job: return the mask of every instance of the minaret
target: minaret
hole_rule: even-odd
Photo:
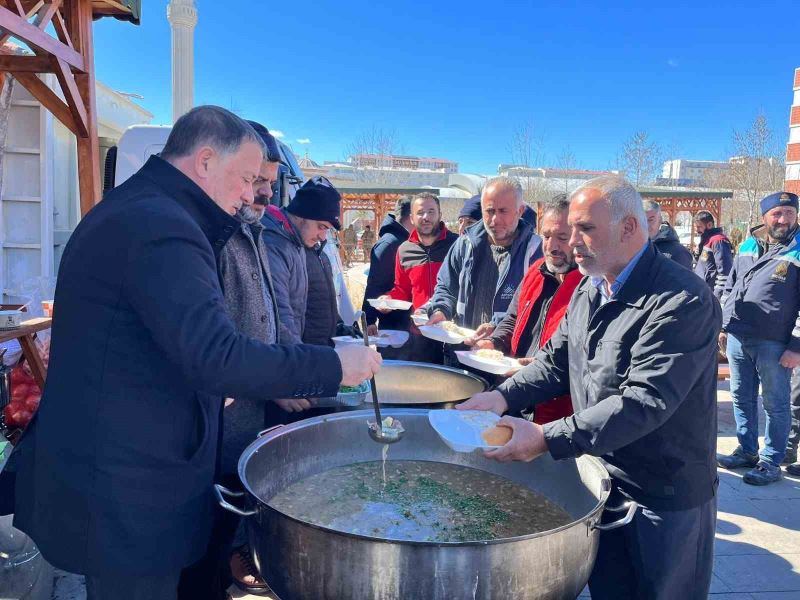
[[[786,162],[786,182],[784,187],[785,191],[789,191],[800,195],[800,68],[796,68],[794,75],[794,88],[793,103],[790,113],[790,122],[789,139],[787,147]]]
[[[194,104],[193,98],[194,84],[194,56],[193,41],[194,29],[197,23],[197,11],[194,0],[170,0],[167,9],[167,17],[171,25],[172,37],[172,92],[173,122],[192,108]]]

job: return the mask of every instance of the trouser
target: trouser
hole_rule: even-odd
[[[180,572],[159,576],[123,575],[115,574],[85,577],[86,582],[87,600],[176,600]]]
[[[796,450],[800,442],[800,368],[794,368],[791,384],[791,428],[788,441],[788,446]]]
[[[230,570],[230,558],[233,548],[234,539],[241,518],[217,505],[215,511],[215,519],[206,553],[200,560],[184,569],[180,576],[177,596],[179,600],[226,600],[227,590],[233,582]],[[220,477],[221,484],[234,491],[240,491],[244,488],[236,475],[229,475]]]
[[[746,454],[758,455],[758,410],[757,401],[760,382],[764,409],[766,413],[764,447],[760,454],[761,459],[778,467],[784,459],[791,425],[790,400],[790,386],[791,370],[781,366],[779,362],[786,345],[779,342],[729,334],[727,344],[727,353],[731,373],[730,386],[739,443]]]
[[[716,497],[697,507],[676,511],[651,510],[641,506],[630,523],[615,530],[601,532],[597,558],[589,582],[592,600],[672,600],[678,598],[682,600],[707,600],[712,575],[716,516]],[[621,513],[605,511],[602,522],[609,522],[620,518]],[[616,491],[609,500],[609,506],[616,506],[625,499]]]

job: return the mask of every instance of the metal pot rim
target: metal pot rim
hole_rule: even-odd
[[[601,477],[601,498],[587,514],[560,527],[527,535],[489,540],[454,542],[439,542],[418,540],[396,540],[346,532],[315,524],[293,517],[275,509],[255,494],[244,474],[245,465],[256,451],[267,443],[291,432],[332,420],[362,418],[368,418],[372,412],[365,410],[323,415],[268,430],[246,448],[239,459],[238,470],[239,478],[250,498],[254,500],[258,511],[270,511],[301,525],[344,537],[383,543],[436,547],[445,547],[484,546],[496,544],[505,544],[533,539],[556,533],[584,523],[593,524],[599,517],[610,494],[611,482],[608,472],[597,458],[587,455],[581,457],[587,460],[598,470]],[[427,409],[399,408],[390,410],[385,413],[392,416],[427,414]]]
[[[490,386],[489,382],[483,377],[473,372],[449,366],[411,361],[399,360],[387,360],[382,361],[385,366],[406,366],[431,370],[448,372],[466,377],[474,380],[480,383],[484,386],[484,390],[489,390]],[[382,400],[379,404],[389,406],[403,405],[405,403],[386,401]],[[454,402],[432,402],[426,404],[449,404]],[[369,400],[365,403],[369,404]]]

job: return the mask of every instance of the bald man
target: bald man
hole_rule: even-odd
[[[641,197],[633,186],[620,177],[603,177],[588,182],[572,194],[568,220],[572,230],[570,241],[580,271],[587,276],[578,287],[557,332],[528,365],[494,391],[475,396],[457,408],[491,410],[498,414],[525,409],[570,392],[575,415],[543,425],[507,416],[499,422],[513,428],[512,440],[486,455],[500,461],[530,461],[547,452],[558,461],[589,454],[600,458],[612,477],[612,492],[606,506],[626,510],[639,503],[632,521],[625,526],[601,532],[598,555],[589,583],[592,599],[706,599],[710,585],[716,512],[716,339],[721,327],[721,310],[710,289],[690,271],[656,251],[649,240]],[[620,512],[608,512],[602,517],[605,523],[621,518]]]

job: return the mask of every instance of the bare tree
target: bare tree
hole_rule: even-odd
[[[541,167],[544,160],[544,145],[543,136],[537,131],[532,123],[528,122],[521,125],[514,131],[509,149],[513,166],[509,172],[509,175],[519,179],[525,194],[524,199],[527,204],[533,206],[537,203],[545,200],[552,195],[552,191],[544,175],[544,171]]]
[[[785,169],[782,152],[764,114],[760,112],[747,130],[734,130],[733,137],[734,156],[730,160],[730,168],[723,176],[720,182],[734,191],[734,198],[744,205],[746,216],[742,213],[740,221],[746,221],[748,227],[753,226],[759,218],[758,203],[765,195],[782,189],[785,175]]]
[[[395,184],[400,183],[401,175],[391,169],[393,165],[392,156],[402,152],[395,129],[385,130],[374,125],[372,128],[359,134],[352,143],[346,147],[347,161],[354,166],[354,175],[357,181],[374,183]]]
[[[579,167],[577,159],[570,146],[566,146],[556,158],[556,167],[560,170],[565,172],[562,182],[563,191],[566,195],[573,191],[577,186],[577,180],[569,178],[569,172],[578,169]]]
[[[618,169],[636,186],[648,184],[652,182],[660,169],[664,153],[660,145],[651,139],[646,131],[638,131],[625,141],[617,158]]]

